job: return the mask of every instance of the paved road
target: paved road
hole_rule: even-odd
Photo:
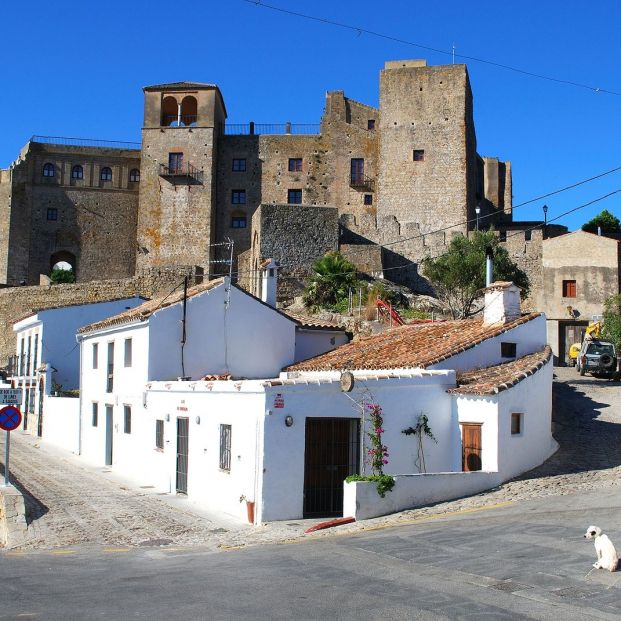
[[[621,492],[620,488],[570,496],[542,498],[505,507],[437,517],[411,525],[289,545],[269,545],[217,553],[196,549],[77,550],[72,555],[62,550],[6,553],[0,563],[1,602],[0,619],[55,619],[244,620],[316,619],[329,620],[421,619],[427,621],[479,621],[529,619],[573,621],[621,620],[621,574],[591,569],[595,556],[593,545],[581,536],[591,521],[603,527],[621,544]]]
[[[157,546],[165,544],[180,546],[202,545],[217,549],[221,546],[239,546],[303,538],[308,522],[303,520],[270,524],[256,529],[230,521],[226,523],[198,511],[185,499],[155,495],[150,490],[137,488],[105,469],[89,467],[76,457],[38,445],[37,439],[16,432],[12,444],[12,468],[27,495],[32,518],[27,548],[68,547],[79,545],[138,546]],[[430,516],[541,497],[572,494],[578,491],[615,490],[621,481],[621,388],[619,384],[580,376],[572,369],[556,369],[557,379],[554,385],[554,433],[561,446],[560,450],[542,466],[495,490],[468,498],[341,527],[341,532],[353,534],[381,526],[402,524]],[[332,537],[333,531],[321,531],[315,538]],[[0,456],[3,441],[0,437]]]

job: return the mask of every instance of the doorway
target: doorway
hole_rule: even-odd
[[[42,437],[43,421],[44,397],[44,381],[45,380],[41,379],[39,385],[39,393],[38,414],[38,418],[37,433],[38,437]]]
[[[331,516],[341,516],[343,509],[343,481],[347,476],[359,473],[360,453],[360,423],[359,419],[339,418],[306,418],[304,489],[304,504],[303,511],[304,517]]]
[[[462,471],[466,472],[479,471],[482,469],[482,442],[481,435],[482,423],[462,423]]]
[[[575,343],[581,343],[584,339],[586,327],[588,326],[588,321],[578,322],[572,322],[558,321],[558,328],[559,345],[558,352],[558,365],[566,365],[570,364],[569,351],[570,347]]]
[[[113,462],[113,406],[107,404],[105,407],[105,465],[111,466]]]
[[[176,489],[177,493],[187,494],[188,488],[188,467],[189,445],[189,419],[186,417],[177,417],[177,449],[176,472]]]

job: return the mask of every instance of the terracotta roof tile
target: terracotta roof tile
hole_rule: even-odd
[[[171,294],[154,298],[139,306],[103,320],[90,324],[79,329],[77,333],[85,333],[117,325],[121,325],[145,320],[158,310],[180,303],[183,299],[183,288]],[[224,282],[224,278],[219,278],[208,282],[197,285],[189,288],[187,294],[188,299],[195,296],[215,288]]]
[[[337,322],[308,316],[296,313],[292,313],[287,311],[282,311],[292,319],[299,323],[301,327],[311,329],[317,329],[334,330],[343,331],[347,328]]]
[[[473,370],[458,374],[457,379],[458,386],[446,392],[453,394],[489,395],[498,393],[508,389],[532,375],[549,361],[552,354],[550,347],[546,345],[543,350],[520,358],[510,362],[485,368]]]
[[[540,313],[526,314],[510,322],[485,325],[481,319],[446,321],[415,325],[405,325],[382,333],[357,340],[322,355],[291,365],[285,371],[313,371],[410,368],[425,367],[438,363],[458,353],[465,351],[486,340],[539,317]]]

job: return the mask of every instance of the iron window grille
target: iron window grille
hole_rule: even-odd
[[[232,426],[230,425],[220,424],[220,445],[219,466],[220,470],[226,471],[230,471],[231,467],[231,444]]]
[[[98,403],[93,401],[92,406],[92,426],[97,428],[98,424]]]
[[[50,163],[46,163],[43,167],[43,177],[46,177],[50,178],[55,176],[55,168],[54,164]]]
[[[235,172],[245,172],[246,170],[246,159],[244,158],[234,158],[232,161],[232,171]]]
[[[131,434],[131,406],[127,405],[124,405],[124,433],[127,434]]]
[[[156,436],[155,441],[156,449],[160,450],[164,449],[164,420],[156,420]]]

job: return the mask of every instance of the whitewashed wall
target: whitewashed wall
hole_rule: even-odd
[[[74,398],[45,396],[43,406],[44,410],[42,436],[44,441],[58,447],[77,454],[79,450],[79,398]]]
[[[339,382],[266,387],[266,407],[271,413],[264,420],[262,489],[261,518],[265,521],[280,519],[299,519],[303,514],[305,423],[307,417],[360,418],[363,399],[367,403],[374,401],[382,405],[384,421],[383,441],[390,453],[389,464],[384,468],[387,474],[415,472],[416,443],[412,436],[404,436],[401,430],[415,424],[420,412],[428,414],[430,427],[438,440],[438,445],[425,438],[424,443],[427,470],[450,470],[456,462],[461,450],[459,435],[455,433],[457,422],[451,406],[451,398],[445,390],[454,386],[454,375],[451,371],[411,378],[358,381],[353,392],[348,395],[341,392]],[[286,428],[284,421],[286,415],[292,415],[294,424]],[[370,446],[366,437],[363,452]],[[366,471],[370,474],[372,469],[367,464]],[[284,405],[278,408],[274,407],[276,403]]]
[[[460,425],[464,423],[481,423],[482,471],[498,471],[498,396],[453,395],[454,401],[454,410],[457,415],[457,419]],[[459,463],[453,470],[458,471],[462,470],[461,459],[461,448],[459,454]],[[459,435],[459,442],[461,447],[461,427],[458,431]]]
[[[341,331],[337,331],[331,332],[327,331],[298,328],[295,337],[295,362],[305,360],[319,355],[349,342],[347,335]]]
[[[461,472],[403,475],[397,476],[393,490],[381,498],[377,492],[376,484],[372,482],[362,482],[344,483],[344,507],[343,516],[354,517],[358,520],[367,519],[399,511],[471,495],[496,486],[501,482],[499,473],[480,471],[467,473]]]

